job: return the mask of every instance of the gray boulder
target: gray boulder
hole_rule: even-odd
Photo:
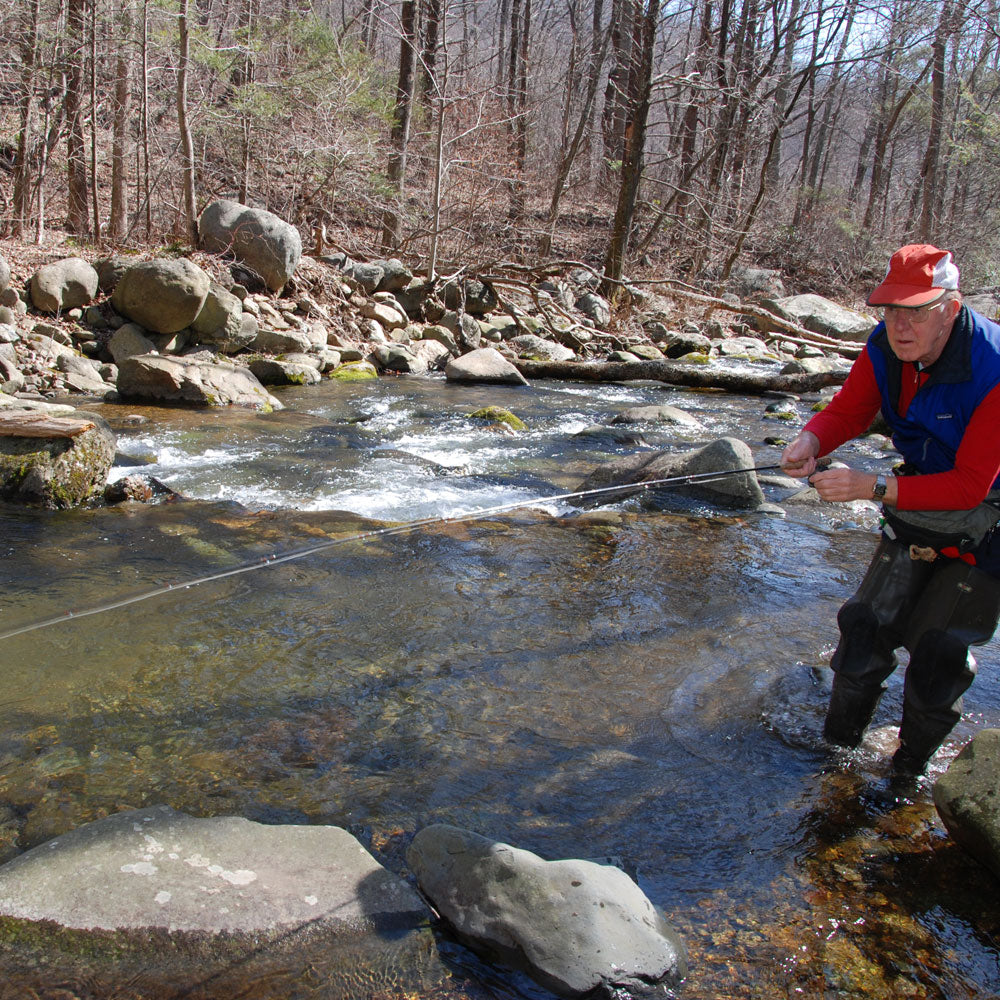
[[[816,294],[804,294],[773,300],[766,300],[762,303],[767,309],[784,318],[795,322],[806,329],[833,338],[854,342],[865,342],[877,322],[872,318],[845,308],[830,300]],[[756,320],[759,324],[766,321]]]
[[[193,321],[191,327],[200,343],[208,344],[227,354],[235,353],[250,344],[256,335],[256,328],[243,330],[243,306],[241,300],[216,282],[212,282],[201,309]]]
[[[206,251],[223,254],[230,253],[245,266],[258,274],[269,290],[279,292],[293,275],[302,255],[301,238],[297,229],[267,210],[252,208],[233,201],[220,200],[210,204],[201,215],[198,225],[201,245]]]
[[[480,348],[482,340],[482,330],[478,321],[471,315],[464,312],[460,314],[449,310],[440,316],[437,324],[444,327],[453,333],[460,348],[465,351],[474,351]]]
[[[25,384],[25,378],[20,369],[19,361],[15,350],[11,343],[0,340],[0,394],[13,394],[22,390]]]
[[[524,334],[511,338],[508,342],[515,351],[519,357],[531,358],[536,360],[557,361],[572,360],[577,356],[572,349],[533,334]]]
[[[103,396],[114,390],[114,386],[107,383],[101,375],[101,364],[88,358],[71,355],[62,355],[57,362],[57,369],[65,375],[64,381],[71,390],[82,393]]]
[[[0,414],[0,498],[12,502],[53,509],[71,508],[82,503],[104,487],[116,453],[116,437],[101,416],[81,411],[65,416],[5,409]]]
[[[119,366],[117,389],[123,399],[139,401],[149,399],[212,407],[227,406],[240,406],[269,412],[282,408],[280,402],[270,395],[249,370],[228,364],[205,361],[195,357],[178,358],[153,355],[142,355],[125,359]]]
[[[255,357],[248,363],[248,368],[263,385],[310,385],[318,383],[322,378],[316,365],[305,360],[286,357],[280,359],[264,357]]]
[[[546,861],[534,854],[451,826],[435,825],[419,831],[406,856],[424,894],[461,939],[483,954],[525,971],[546,988],[565,997],[619,996],[622,990],[633,996],[665,996],[664,988],[678,985],[688,973],[683,948],[674,931],[632,880],[618,868],[582,860]]]
[[[381,264],[377,262],[357,262],[351,267],[349,273],[367,294],[373,294],[381,284],[385,274],[384,270]]]
[[[498,306],[498,300],[496,294],[491,286],[477,279],[466,279],[462,281],[451,281],[442,286],[441,293],[447,309],[458,310],[461,304],[462,311],[474,316],[481,315],[494,311]]]
[[[126,358],[146,354],[154,353],[156,349],[154,343],[147,337],[144,329],[136,323],[126,323],[113,334],[108,342],[108,350],[116,364],[121,364]]]
[[[575,304],[579,311],[590,318],[598,329],[605,330],[611,323],[611,309],[607,300],[595,292],[588,292],[578,298]]]
[[[617,459],[595,470],[577,489],[582,491],[711,473],[735,471],[718,479],[691,484],[669,484],[670,490],[682,490],[736,507],[755,508],[765,501],[755,473],[749,471],[755,464],[751,451],[745,443],[734,438],[724,437],[694,451],[679,453],[638,453]],[[608,492],[609,502],[616,502],[630,495],[628,490]]]
[[[312,348],[312,343],[309,337],[305,332],[298,330],[287,330],[279,331],[264,327],[259,327],[253,340],[249,346],[252,350],[271,354],[308,353]]]
[[[504,384],[527,385],[527,381],[517,368],[506,359],[494,348],[482,348],[449,361],[445,369],[446,378],[451,381],[493,384]]]
[[[409,346],[401,344],[378,345],[372,352],[372,358],[381,370],[407,374],[423,374],[427,372],[429,367],[426,358],[417,353]]]
[[[210,277],[198,266],[186,258],[143,261],[129,267],[121,277],[113,292],[112,305],[118,313],[154,333],[172,334],[190,326],[203,307],[211,285]]]
[[[413,279],[413,273],[398,258],[392,258],[379,262],[382,268],[382,277],[375,291],[399,292],[407,288]]]
[[[4,291],[8,286],[10,282],[11,274],[10,268],[8,263],[4,257],[0,254],[0,292]]]
[[[703,425],[699,420],[680,409],[669,405],[649,405],[629,408],[619,414],[612,420],[612,424],[624,424],[652,422],[672,425],[694,430],[704,429]]]
[[[98,288],[98,273],[85,259],[73,257],[43,265],[32,277],[30,283],[30,293],[33,306],[42,312],[57,313],[86,305],[96,296]]]
[[[980,729],[933,786],[933,799],[941,819],[953,840],[1000,878],[1000,747],[1000,728]]]

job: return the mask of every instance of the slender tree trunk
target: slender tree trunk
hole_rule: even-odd
[[[71,232],[86,233],[89,229],[87,168],[83,120],[84,43],[86,19],[86,0],[67,0],[67,27],[69,51],[66,72],[65,110],[67,133],[67,226]]]
[[[659,0],[646,0],[643,16],[636,18],[634,26],[636,48],[641,61],[639,71],[633,78],[636,88],[630,96],[630,115],[625,134],[625,146],[617,204],[605,261],[603,291],[613,297],[623,274],[625,258],[634,218],[637,197],[643,169],[648,118],[652,87],[653,53],[659,14]]]
[[[940,158],[946,88],[946,48],[952,29],[952,0],[944,0],[933,44],[932,61],[932,100],[931,119],[926,150],[921,169],[923,193],[918,235],[921,242],[931,242],[935,225],[934,208],[938,193],[938,170]]]
[[[115,67],[115,91],[113,117],[111,198],[108,235],[113,242],[122,241],[127,229],[127,132],[130,115],[131,90],[130,86],[132,30],[130,6],[125,0],[117,0],[113,26],[118,39],[118,49]]]
[[[419,94],[421,101],[425,106],[430,107],[430,97],[435,85],[435,68],[439,43],[441,19],[441,0],[424,0],[424,17],[423,40],[421,57]]]
[[[190,61],[190,43],[188,18],[189,0],[181,0],[178,19],[179,37],[176,102],[182,155],[182,179],[186,232],[193,245],[197,246],[198,237],[197,224],[194,144],[189,120],[188,97],[188,76]]]
[[[394,120],[391,136],[392,151],[389,158],[387,172],[389,181],[401,201],[405,188],[406,163],[413,103],[415,50],[416,44],[416,0],[404,0],[401,10],[401,32],[399,66]],[[382,247],[388,249],[398,246],[400,222],[399,213],[392,205],[388,205],[383,212]]]
[[[148,10],[149,0],[143,0],[142,13],[142,46],[141,123],[143,160],[142,179],[143,200],[145,219],[145,231],[147,239],[152,233],[151,179],[150,172],[149,118],[149,25]]]
[[[36,142],[34,124],[34,96],[37,72],[39,19],[40,9],[39,0],[31,0],[23,9],[22,27],[19,43],[21,59],[21,95],[19,105],[19,129],[14,173],[12,235],[16,238],[24,238],[30,223],[32,180],[32,166]]]
[[[90,11],[90,107],[90,180],[93,217],[93,231],[95,242],[98,246],[102,246],[102,233],[97,164],[97,4],[96,0],[91,0]]]

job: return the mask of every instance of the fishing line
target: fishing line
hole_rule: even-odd
[[[60,615],[0,633],[0,641],[67,621],[115,610],[171,592],[188,589],[208,583],[300,559],[348,543],[398,535],[431,525],[460,523],[522,508],[573,499],[627,491],[635,492],[666,485],[694,485],[716,481],[733,475],[778,470],[779,464],[723,471],[700,473],[597,488],[511,502],[450,515],[424,518],[328,540],[281,554],[268,556],[246,562],[234,568],[209,574],[179,583],[168,583],[116,601],[76,611],[70,610]]]

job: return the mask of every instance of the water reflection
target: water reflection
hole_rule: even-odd
[[[998,980],[995,899],[973,897],[984,876],[948,844],[923,788],[909,805],[881,800],[886,748],[870,747],[849,759],[832,758],[818,740],[837,608],[873,551],[874,535],[802,512],[782,518],[724,512],[681,500],[672,511],[524,511],[341,544],[320,553],[4,640],[6,697],[0,709],[0,848],[8,856],[112,811],[162,802],[197,815],[237,814],[265,822],[330,823],[348,827],[398,872],[414,830],[435,821],[456,823],[553,857],[616,858],[670,915],[692,952],[688,997],[991,996]],[[286,510],[202,500],[146,507],[45,514],[0,509],[2,629],[102,603],[369,528],[364,511]],[[332,450],[322,474],[353,449],[359,477],[378,459],[355,443],[353,417],[372,400],[342,401],[344,427],[330,433],[332,404],[315,404],[322,414],[279,414],[282,447],[268,445],[267,474],[278,489],[301,456]],[[404,961],[371,993],[472,999],[523,994],[524,983],[486,972],[459,949],[460,959],[428,978]],[[474,490],[519,489],[529,475],[565,489],[594,446],[559,458],[569,439],[555,433],[534,466],[513,446],[489,489],[474,475]],[[206,427],[179,412],[165,430],[142,431],[154,446],[170,433],[250,449],[256,422],[244,416]],[[993,643],[985,647],[960,737],[1000,720]],[[899,679],[894,677],[876,723],[887,726],[898,709]],[[438,427],[424,390],[400,404]],[[732,430],[727,407],[715,400],[704,416]],[[742,435],[758,444],[753,411],[740,415]],[[383,482],[377,503],[390,507],[394,485]]]

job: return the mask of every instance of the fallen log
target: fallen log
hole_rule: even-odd
[[[0,436],[7,437],[34,438],[74,438],[97,426],[92,420],[70,417],[56,417],[43,415],[33,412],[22,412],[15,414],[0,414]]]
[[[722,370],[713,366],[702,366],[670,361],[626,361],[614,362],[540,361],[517,359],[512,362],[527,380],[542,379],[556,379],[570,381],[609,382],[646,380],[659,381],[687,388],[719,389],[736,394],[759,395],[769,392],[805,393],[818,391],[827,386],[843,384],[847,373],[831,372],[811,374],[768,375]]]

